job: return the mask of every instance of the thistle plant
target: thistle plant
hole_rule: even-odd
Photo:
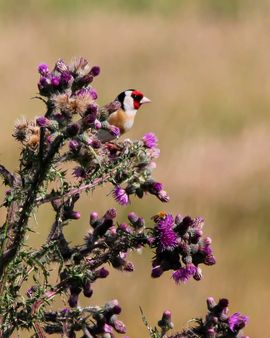
[[[164,203],[169,202],[169,197],[162,184],[152,177],[160,153],[156,136],[151,131],[138,140],[119,139],[119,129],[108,123],[108,117],[119,108],[119,102],[115,101],[100,107],[97,102],[97,93],[91,83],[101,70],[96,66],[90,67],[85,58],[78,58],[68,65],[62,59],[58,60],[52,70],[45,64],[39,65],[38,98],[44,102],[45,113],[31,121],[23,119],[16,122],[13,137],[20,143],[21,151],[18,168],[14,173],[0,165],[0,174],[7,189],[1,207],[6,209],[6,219],[0,230],[0,337],[10,337],[15,331],[28,330],[31,337],[44,337],[53,333],[63,337],[98,337],[107,338],[126,333],[126,327],[119,318],[121,307],[117,300],[111,300],[103,305],[92,304],[91,297],[99,279],[109,278],[109,266],[121,271],[133,272],[135,266],[129,259],[129,252],[148,247],[153,252],[152,267],[149,272],[154,279],[169,271],[174,281],[178,284],[187,282],[191,278],[197,281],[202,279],[202,265],[212,266],[216,262],[211,246],[211,238],[203,234],[204,220],[200,217],[193,218],[160,210],[149,221],[132,211],[126,220],[118,219],[115,208],[107,208],[101,216],[94,210],[90,210],[89,224],[81,224],[85,229],[85,235],[78,246],[66,240],[64,229],[73,219],[80,223],[80,213],[76,206],[79,199],[99,186],[106,184],[117,202],[122,206],[130,204],[135,197],[150,199],[152,195]],[[217,303],[210,297],[207,301],[209,311],[205,318],[193,320],[193,327],[174,334],[167,333],[173,328],[170,311],[165,311],[157,327],[152,329],[143,315],[151,337],[191,338],[200,337],[243,337],[241,331],[247,322],[247,317],[237,313],[228,316],[228,300],[222,299]],[[29,232],[33,231],[29,222],[42,204],[50,204],[55,214],[55,219],[44,243],[38,248],[31,248],[27,242]],[[100,128],[106,130],[112,135],[113,141],[105,142],[98,138]],[[79,306],[82,297],[89,298],[88,307]],[[58,308],[55,301],[60,295],[64,306]],[[57,278],[51,275],[52,267],[57,267]]]

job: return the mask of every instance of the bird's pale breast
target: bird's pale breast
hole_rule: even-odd
[[[118,110],[118,111],[111,114],[108,119],[108,122],[113,125],[118,127],[120,129],[121,133],[121,134],[127,131],[132,127],[134,120],[135,115],[131,116],[129,116],[122,110]]]

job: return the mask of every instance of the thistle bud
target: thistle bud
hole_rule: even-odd
[[[86,283],[83,287],[83,292],[84,296],[90,298],[92,296],[93,292],[92,288],[91,290],[91,286],[90,282],[86,282]]]
[[[94,77],[98,76],[100,73],[100,67],[98,66],[93,66],[91,70],[90,69],[90,74]]]
[[[80,125],[77,123],[73,123],[68,125],[66,130],[67,134],[69,137],[73,137],[77,135],[80,129]]]
[[[41,117],[37,117],[36,120],[36,124],[40,127],[48,127],[50,124],[50,120],[43,116],[39,116]]]
[[[162,266],[156,266],[152,268],[151,276],[152,278],[156,278],[160,277],[163,273],[164,272],[162,268],[160,267]]]
[[[102,278],[102,279],[107,277],[109,275],[109,271],[103,267],[102,268],[95,271],[95,274],[97,278]]]
[[[38,72],[41,74],[39,75],[45,76],[49,73],[49,69],[47,64],[40,64],[38,67]]]

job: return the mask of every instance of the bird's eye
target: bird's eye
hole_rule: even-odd
[[[131,96],[135,99],[133,100],[140,101],[142,98],[142,96],[138,94],[134,94]]]

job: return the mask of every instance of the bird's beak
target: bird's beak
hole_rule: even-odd
[[[150,103],[151,101],[151,100],[144,96],[141,100],[140,103],[141,104]]]

